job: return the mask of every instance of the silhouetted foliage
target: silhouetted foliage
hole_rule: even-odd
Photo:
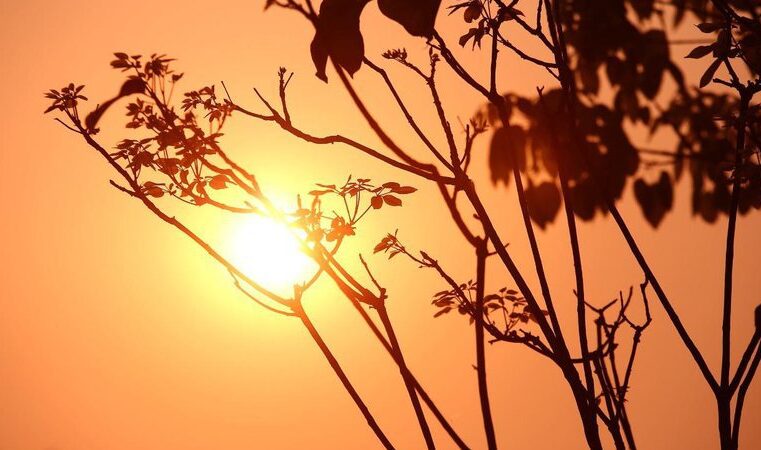
[[[518,121],[502,131],[493,103],[483,112],[495,129],[489,159],[493,182],[510,180],[513,164],[538,187],[532,189],[532,218],[542,229],[558,216],[560,192],[555,155],[568,148],[569,133],[579,133],[588,144],[587,152],[591,155],[588,161],[570,153],[569,181],[576,215],[590,221],[598,210],[604,214],[606,198],[621,199],[627,184],[635,186],[635,197],[649,223],[657,227],[673,205],[673,186],[680,180],[686,166],[692,178],[692,212],[710,223],[729,210],[729,180],[723,167],[732,163],[733,148],[731,132],[715,123],[714,118],[738,107],[730,94],[703,91],[687,84],[677,61],[686,55],[670,50],[666,29],[652,23],[670,18],[677,26],[688,12],[706,21],[698,25],[699,31],[715,38],[715,42],[697,47],[685,57],[715,56],[701,80],[699,88],[708,84],[725,56],[742,57],[748,68],[756,74],[761,65],[760,47],[750,25],[740,23],[728,31],[718,10],[707,1],[674,1],[671,11],[657,5],[655,0],[602,1],[577,0],[559,2],[570,58],[568,62],[579,83],[577,115],[579,121],[577,129],[555,129],[552,125],[563,112],[559,89],[547,91],[542,100],[504,93]],[[322,3],[311,49],[318,77],[326,81],[325,68],[328,56],[351,74],[359,70],[365,53],[359,26],[360,14],[368,0],[327,0]],[[461,11],[469,29],[459,40],[460,45],[481,48],[481,40],[493,29],[527,16],[514,5],[488,0],[471,0],[448,6],[450,14]],[[380,11],[399,23],[412,35],[431,37],[439,1],[412,2],[379,0]],[[653,150],[632,141],[642,141],[643,127],[652,135],[664,128],[674,133],[674,150]],[[761,208],[758,180],[741,193],[741,213]],[[605,167],[605,190],[594,189],[586,166]],[[519,56],[555,71],[555,65],[519,51]],[[670,165],[672,170],[661,170],[657,178],[647,174],[652,167]],[[729,3],[740,11],[749,11],[749,2],[738,1]],[[510,48],[515,48],[501,30],[497,38]],[[603,81],[608,88],[601,93]],[[547,175],[556,182],[547,183]],[[643,157],[653,155],[657,161]],[[540,15],[543,3],[538,1]]]
[[[737,99],[727,92],[708,92],[689,85],[677,63],[684,56],[679,47],[670,49],[667,33],[652,22],[670,17],[679,24],[687,11],[707,21],[697,27],[715,42],[697,47],[685,57],[691,58],[711,55],[715,58],[702,77],[699,88],[711,81],[724,56],[738,57],[741,53],[751,71],[758,73],[758,48],[756,34],[741,25],[727,29],[720,13],[707,2],[673,2],[673,11],[662,8],[653,0],[599,2],[581,1],[561,2],[570,56],[569,64],[581,89],[576,93],[578,122],[572,130],[552,127],[564,113],[560,100],[562,93],[556,88],[532,99],[512,93],[504,94],[519,125],[512,124],[507,132],[499,128],[499,119],[493,105],[487,105],[483,113],[496,129],[490,148],[490,166],[493,181],[510,181],[513,161],[529,180],[555,179],[554,189],[544,181],[544,195],[531,200],[551,203],[553,207],[543,207],[543,213],[531,216],[540,227],[555,219],[560,209],[557,165],[553,156],[569,149],[567,133],[580,134],[587,147],[569,155],[569,174],[575,214],[582,219],[591,221],[597,211],[605,213],[605,196],[620,200],[627,184],[633,186],[635,197],[648,223],[656,227],[672,207],[674,186],[688,169],[692,183],[692,212],[708,222],[714,222],[720,213],[728,213],[730,205],[728,166],[732,165],[734,150],[732,130],[717,124],[715,119],[737,109]],[[644,141],[642,127],[647,127],[651,136],[662,129],[671,131],[675,142],[673,150],[653,150],[634,141]],[[742,188],[740,213],[761,208],[761,190],[756,179]],[[455,6],[467,5],[463,18],[468,24],[479,20],[479,30],[484,29],[489,19],[481,1],[476,0]],[[588,165],[604,168],[605,191],[595,189],[589,178]],[[481,37],[486,33],[472,28],[462,37],[461,46],[472,36]],[[515,11],[496,15],[494,21],[507,20],[524,14]],[[651,168],[671,166],[670,170],[661,170],[658,177],[650,176]],[[749,2],[733,2],[742,11]],[[580,158],[579,151],[590,154],[589,161]],[[554,70],[551,63],[543,63],[550,70]],[[730,33],[735,43],[730,45]]]
[[[316,33],[311,45],[311,55],[317,70],[317,77],[327,82],[325,71],[328,57],[350,74],[354,73],[360,68],[364,55],[364,43],[359,27],[361,12],[370,0],[325,0],[320,5],[320,10],[315,22]],[[378,0],[379,8],[383,14],[402,25],[409,33],[415,36],[431,37],[435,20],[441,0],[425,0],[414,2],[403,0]]]

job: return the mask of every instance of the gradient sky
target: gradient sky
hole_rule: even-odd
[[[252,87],[276,96],[276,69],[283,65],[296,72],[290,88],[290,105],[295,124],[316,134],[341,133],[375,144],[340,85],[317,81],[307,50],[312,31],[297,15],[279,11],[263,14],[260,1],[125,2],[0,0],[1,48],[0,187],[0,450],[44,450],[376,448],[378,443],[298,320],[270,315],[235,292],[228,274],[190,241],[107,184],[112,174],[102,159],[43,111],[47,105],[42,92],[71,82],[87,84],[86,93],[95,103],[116,94],[122,77],[108,66],[113,51],[140,53],[164,52],[178,58],[177,68],[187,73],[180,87],[189,89],[224,80],[237,103],[259,109]],[[368,254],[381,235],[396,228],[411,247],[426,249],[462,281],[471,278],[472,255],[449,221],[434,189],[342,147],[317,148],[291,138],[271,125],[234,117],[222,143],[255,173],[267,192],[286,200],[309,190],[314,182],[340,182],[349,174],[381,181],[394,180],[420,187],[400,208],[379,213],[365,223],[344,257],[353,262],[358,251]],[[471,330],[459,315],[433,320],[429,295],[443,288],[442,280],[402,260],[388,262],[381,256],[369,257],[378,278],[390,288],[389,308],[411,368],[468,443],[483,448]],[[656,232],[646,224],[629,194],[621,207],[658,276],[711,367],[718,368],[725,218],[712,225],[691,218],[688,185],[685,179],[677,191],[676,206]],[[632,383],[629,411],[641,449],[698,449],[718,447],[714,399],[653,296],[653,324],[644,337]],[[491,398],[500,444],[510,448],[583,448],[584,441],[572,398],[557,369],[523,348],[499,344],[488,347]],[[308,310],[398,449],[423,446],[397,371],[344,300],[326,284],[307,300]],[[644,280],[612,221],[600,216],[579,228],[589,299],[600,304]],[[752,309],[761,299],[761,279],[758,275],[761,215],[756,212],[738,221],[733,338],[735,362],[752,332]],[[473,162],[474,175],[521,269],[536,283],[514,193],[490,186],[483,139]],[[538,236],[561,317],[574,317],[573,275],[565,222],[560,219]],[[425,50],[422,40],[388,39],[402,28],[382,18],[373,2],[362,20],[369,55],[374,59],[387,47],[407,46],[412,53]],[[404,145],[415,141],[370,72],[360,71],[354,80],[370,106]],[[228,237],[236,225],[212,211],[176,211],[223,250],[235,245]],[[742,449],[761,448],[761,389],[757,382],[750,389],[743,418]],[[468,119],[481,102],[449,74],[441,75],[450,117]],[[502,83],[526,94],[548,81],[542,72],[506,58]],[[424,126],[432,125],[429,102],[399,68],[392,70]],[[124,118],[112,115],[101,138],[110,145],[119,138]],[[459,19],[442,17],[440,25],[454,41]],[[488,284],[495,288],[512,283],[496,269]],[[462,52],[466,65],[478,56]]]

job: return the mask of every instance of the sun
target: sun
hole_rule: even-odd
[[[228,239],[231,262],[243,272],[257,282],[269,289],[287,295],[292,293],[292,285],[305,282],[315,271],[317,266],[310,258],[300,251],[300,246],[298,240],[286,226],[270,218],[259,216],[250,216],[234,228]]]

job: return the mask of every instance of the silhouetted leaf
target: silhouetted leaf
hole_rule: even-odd
[[[582,86],[585,92],[597,94],[599,87],[599,78],[597,72],[598,66],[584,61],[580,61],[577,71],[580,77]]]
[[[714,52],[713,53],[715,57],[720,58],[727,56],[730,49],[732,40],[730,33],[726,29],[722,29],[717,35],[717,39],[713,47]]]
[[[326,67],[328,57],[332,58],[335,63],[352,75],[360,68],[364,54],[364,43],[359,27],[360,14],[369,0],[326,0],[321,4],[316,26],[316,32],[310,47],[311,55],[316,68],[316,76],[327,83]]]
[[[476,0],[477,1],[470,1],[464,12],[464,19],[468,24],[480,18],[482,9],[480,2]]]
[[[649,18],[652,14],[654,10],[654,2],[651,0],[634,0],[629,3],[634,10],[637,15],[640,19],[645,19]]]
[[[704,33],[709,33],[714,32],[718,30],[725,25],[722,23],[716,23],[704,22],[706,23],[701,23],[696,25],[699,30]]]
[[[713,78],[716,71],[721,63],[721,59],[715,59],[712,63],[707,69],[702,76],[700,80],[699,86],[702,88],[709,84]]]
[[[226,188],[226,184],[230,182],[226,175],[222,174],[218,174],[211,178],[209,182],[209,186],[217,190]]]
[[[648,222],[654,227],[658,226],[667,212],[671,209],[673,202],[673,189],[669,175],[665,172],[661,172],[661,175],[657,183],[649,186],[644,180],[639,179],[635,182],[634,187],[635,198],[642,209],[644,215]]]
[[[597,204],[600,198],[599,193],[590,179],[588,178],[582,180],[578,180],[574,185],[570,187],[570,192],[571,202],[573,206],[574,213],[580,218],[588,221],[593,219],[595,214]]]
[[[396,193],[399,194],[408,194],[416,192],[417,190],[416,188],[409,186],[401,186],[392,190]]]
[[[696,47],[684,58],[689,58],[698,59],[703,57],[707,55],[712,52],[713,48],[713,44],[709,45],[705,45]]]
[[[385,236],[374,248],[374,253],[377,253],[381,251],[384,251],[393,245],[394,241],[390,236]]]
[[[451,307],[447,307],[445,308],[444,308],[435,313],[433,317],[436,318],[447,313],[451,311],[452,308]]]
[[[162,197],[165,192],[159,184],[149,181],[148,181],[143,184],[142,188],[143,194],[154,197]]]
[[[751,32],[744,35],[739,39],[738,44],[742,52],[743,59],[751,70],[756,74],[761,73],[761,34]]]
[[[476,45],[481,46],[481,41],[486,34],[487,29],[482,23],[477,27],[471,28],[463,35],[459,38],[458,42],[460,46],[465,46],[469,40],[473,39],[472,49],[473,47],[474,49]]]
[[[558,188],[555,183],[547,181],[543,182],[536,186],[529,180],[528,186],[526,190],[526,197],[530,217],[541,229],[545,228],[548,223],[553,221],[560,209],[561,201],[561,196]]]
[[[435,22],[441,0],[379,0],[378,3],[380,9],[383,14],[402,25],[408,33],[415,36],[430,38],[433,34]]]
[[[402,201],[398,197],[391,195],[384,195],[383,197],[383,201],[390,206],[400,206],[402,205]]]
[[[92,132],[97,130],[97,125],[103,115],[115,102],[124,97],[135,94],[142,94],[145,90],[145,84],[143,80],[136,77],[130,77],[122,85],[118,94],[113,98],[101,104],[85,118],[85,125],[88,130]]]
[[[647,98],[652,99],[656,96],[660,88],[662,77],[665,69],[669,62],[669,48],[667,39],[665,33],[660,30],[650,30],[642,36],[644,45],[648,47],[642,58],[643,70],[640,79],[640,90]]]
[[[524,130],[518,126],[512,125],[506,128],[498,128],[494,133],[490,144],[489,163],[492,181],[495,185],[498,181],[503,181],[507,186],[511,178],[514,165],[517,164],[519,169],[525,170],[525,158],[526,134]]]
[[[623,80],[625,75],[626,67],[625,63],[615,56],[610,56],[606,61],[606,73],[609,80],[611,84],[615,86],[621,84]]]
[[[713,195],[709,192],[700,193],[699,198],[698,211],[703,219],[708,222],[711,223],[715,222],[718,217],[719,209],[718,209]]]

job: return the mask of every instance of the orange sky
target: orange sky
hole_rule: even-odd
[[[376,448],[375,438],[297,320],[274,316],[250,303],[234,290],[228,274],[188,240],[107,184],[112,172],[94,152],[42,112],[47,105],[42,92],[71,82],[87,84],[86,94],[96,101],[115,95],[122,77],[108,66],[112,51],[163,52],[178,58],[185,90],[225,80],[236,102],[257,109],[253,85],[274,97],[279,65],[296,71],[290,94],[291,113],[297,125],[319,135],[338,131],[367,142],[375,142],[338,85],[317,81],[308,51],[311,30],[296,15],[277,11],[263,15],[260,2],[85,2],[1,1],[2,40],[0,135],[0,240],[0,446],[1,450]],[[349,262],[359,250],[366,254],[383,234],[398,228],[404,240],[430,252],[462,280],[473,277],[466,242],[458,240],[434,189],[342,147],[315,148],[289,137],[271,125],[234,117],[223,143],[255,172],[265,189],[286,200],[309,190],[314,182],[340,182],[349,174],[384,181],[391,179],[422,188],[405,199],[405,207],[382,212],[366,222],[345,256]],[[478,403],[471,330],[459,315],[433,320],[429,296],[443,287],[442,281],[406,262],[370,257],[376,275],[390,287],[389,307],[410,366],[467,442],[475,448],[484,447]],[[645,223],[629,195],[621,206],[653,267],[709,363],[718,368],[725,219],[711,225],[690,218],[688,184],[681,183],[675,206],[656,233]],[[714,399],[657,303],[653,305],[654,323],[644,337],[630,395],[630,414],[641,449],[717,448]],[[556,368],[522,348],[500,344],[488,348],[491,396],[499,442],[508,448],[583,448],[583,438],[570,393]],[[397,448],[420,448],[422,444],[397,371],[343,299],[325,285],[307,301],[307,307]],[[599,218],[580,227],[589,298],[600,304],[644,279],[611,220]],[[752,308],[760,301],[761,279],[757,274],[761,216],[757,212],[738,221],[733,354],[737,359],[752,331]],[[514,193],[489,186],[484,139],[474,160],[474,176],[520,266],[536,286]],[[565,222],[559,220],[539,236],[541,246],[562,317],[573,317],[573,276]],[[382,19],[372,3],[362,20],[369,55],[376,57],[386,47],[406,46],[413,52],[425,49],[422,40],[387,41],[390,32],[402,29]],[[361,70],[354,78],[360,91],[402,143],[414,142],[371,74]],[[746,400],[741,448],[761,448],[761,389],[756,381]],[[447,74],[442,81],[451,117],[468,118],[481,102]],[[214,212],[180,210],[201,233],[224,247],[230,225]],[[541,72],[506,59],[503,82],[527,93],[547,80]],[[413,111],[428,112],[428,100],[422,96],[411,101]],[[421,88],[403,82],[402,94],[415,96]],[[489,285],[511,284],[495,270]],[[109,128],[118,130],[124,118],[112,116]],[[451,31],[455,20],[441,17],[441,27]],[[103,133],[104,143],[114,143],[119,133]],[[540,397],[528,386],[542,385]]]

